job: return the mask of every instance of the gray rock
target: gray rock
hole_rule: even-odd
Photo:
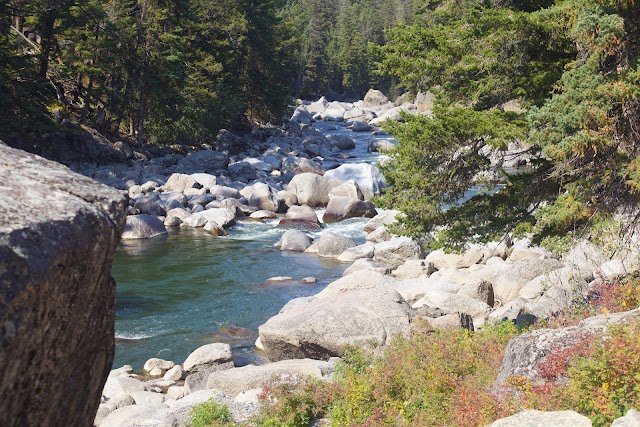
[[[474,331],[473,318],[467,314],[463,313],[451,313],[445,315],[433,318],[427,318],[427,322],[435,329],[466,329],[470,331]]]
[[[134,400],[136,405],[147,406],[160,406],[166,399],[164,394],[147,391],[139,391],[131,393],[131,396]]]
[[[363,163],[351,163],[349,164],[344,164],[334,169],[327,171],[324,176],[329,179],[335,179],[343,181],[356,181],[365,193],[365,198],[369,199],[372,195],[379,194],[381,190],[385,185],[384,178],[378,168],[374,165]]]
[[[315,212],[312,208],[306,205],[301,206],[293,206],[289,208],[284,218],[280,221],[279,225],[280,227],[297,228],[312,230],[320,229],[321,225]]]
[[[301,231],[297,230],[287,230],[283,235],[279,241],[274,245],[282,251],[287,251],[304,252],[311,244],[311,240],[306,234]]]
[[[221,129],[218,133],[216,137],[215,146],[216,150],[222,151],[231,155],[240,153],[245,150],[247,146],[244,140],[239,136],[225,129]]]
[[[324,169],[317,163],[309,159],[302,157],[289,156],[284,159],[281,168],[283,172],[291,172],[295,174],[308,173],[312,173],[320,175],[324,175]]]
[[[558,260],[550,259],[524,259],[515,263],[510,267],[497,274],[492,281],[495,295],[495,298],[499,300],[504,304],[518,297],[519,292],[526,283],[538,276],[560,268],[563,266]]]
[[[397,144],[391,141],[384,139],[376,139],[369,142],[368,147],[368,152],[385,152],[393,150]]]
[[[405,263],[397,267],[391,274],[400,279],[408,279],[417,278],[421,276],[428,276],[432,274],[435,270],[433,263],[429,262],[425,260],[417,259],[412,259],[405,261]]]
[[[259,209],[282,213],[286,211],[286,206],[283,199],[277,194],[277,190],[264,183],[257,183],[253,185],[254,192],[247,198],[249,204]]]
[[[364,123],[360,121],[354,121],[351,127],[352,131],[355,132],[370,132],[376,129],[372,126],[366,123]],[[356,117],[361,117],[359,116],[353,116]]]
[[[210,173],[221,170],[226,169],[229,162],[228,156],[224,153],[211,150],[201,150],[190,154],[179,161],[176,167],[176,171],[178,172],[190,174],[199,172]]]
[[[237,199],[241,197],[239,191],[234,188],[221,185],[215,185],[210,188],[210,195],[226,198],[235,198]]]
[[[408,259],[420,259],[424,258],[424,250],[419,244],[410,238],[406,237],[398,237],[385,242],[377,243],[375,247],[374,261],[388,266],[394,269],[405,263]]]
[[[351,138],[345,135],[334,135],[329,138],[330,144],[342,150],[350,150],[355,148],[355,141]]]
[[[151,358],[146,361],[143,367],[143,372],[150,372],[154,369],[160,369],[163,373],[167,371],[175,366],[174,362],[161,359],[157,358]]]
[[[158,196],[154,194],[150,194],[142,197],[137,198],[134,203],[134,207],[139,213],[157,216],[163,216],[166,214],[166,210],[164,209],[162,200]]]
[[[268,385],[286,382],[296,382],[308,377],[319,379],[325,379],[334,371],[334,362],[305,359],[298,360],[284,360],[259,366],[250,365],[238,368],[217,372],[210,374],[207,383],[207,388],[219,390],[229,395],[235,396],[241,393]]]
[[[446,312],[453,313],[457,312],[461,313],[465,313],[471,316],[475,321],[484,322],[491,311],[491,307],[482,302],[462,294],[454,294],[440,291],[426,290],[425,296],[411,306],[416,309],[424,305],[440,308]]]
[[[165,375],[163,376],[163,380],[179,381],[183,377],[184,373],[183,369],[180,365],[176,365],[166,371]]]
[[[328,223],[337,222],[345,219],[358,217],[371,218],[378,214],[375,207],[371,201],[364,201],[348,197],[343,197],[331,196],[323,217],[323,222]]]
[[[465,295],[480,301],[486,304],[491,307],[493,307],[495,302],[494,295],[493,287],[491,283],[481,279],[472,282],[468,282],[462,285],[461,290],[457,293]]]
[[[520,376],[525,378],[534,379],[538,377],[538,368],[548,355],[562,350],[575,344],[584,339],[591,339],[592,334],[606,330],[608,325],[636,321],[640,318],[640,309],[591,317],[582,321],[578,326],[556,329],[542,329],[515,336],[508,343],[497,380],[497,385],[504,385],[511,376]]]
[[[329,201],[329,193],[335,188],[344,183],[340,180],[330,179],[326,177],[311,173],[303,173],[295,176],[288,185],[288,191],[294,194],[297,199],[297,203],[312,206],[310,207],[326,206]]]
[[[386,225],[393,224],[396,220],[397,216],[401,214],[400,211],[394,210],[389,210],[380,213],[367,222],[364,228],[365,232],[370,233]]]
[[[322,232],[322,234],[318,242],[318,256],[323,257],[336,258],[342,254],[346,250],[357,245],[354,241],[346,237],[328,231]]]
[[[173,173],[169,178],[163,188],[167,191],[171,191],[184,192],[186,189],[203,187],[191,176],[185,174]]]
[[[381,106],[389,102],[386,96],[382,92],[378,90],[370,89],[365,96],[363,102],[363,108],[369,108]]]
[[[227,236],[228,234],[223,227],[217,224],[217,222],[213,221],[207,221],[203,228],[209,234],[215,236]]]
[[[357,344],[379,348],[385,345],[396,335],[406,335],[409,331],[410,308],[398,293],[380,282],[384,277],[367,271],[363,271],[342,278],[331,284],[307,303],[289,307],[270,319],[263,325],[259,327],[260,340],[265,351],[270,360],[278,360],[309,357],[316,359],[327,359],[334,356],[342,356],[346,347]]]
[[[190,175],[202,188],[209,189],[213,187],[217,184],[217,179],[215,175],[204,173],[195,173]]]
[[[489,427],[591,427],[592,423],[590,419],[573,411],[560,411],[546,412],[535,410],[528,410],[509,417],[498,420],[492,423]]]
[[[345,262],[351,262],[355,261],[359,259],[369,259],[373,258],[375,246],[370,243],[364,243],[366,244],[351,247],[343,251],[338,257],[338,261]]]
[[[0,426],[91,425],[100,402],[101,392],[113,361],[115,283],[110,275],[113,254],[125,223],[126,197],[120,192],[73,172],[61,165],[7,146],[0,142],[0,266],[0,322],[2,329],[0,336],[0,359],[3,365],[3,377],[0,385]]]
[[[208,365],[201,370],[188,374],[185,379],[184,390],[185,395],[191,394],[198,391],[205,390],[207,387],[207,382],[208,378],[211,373],[234,368],[235,367],[233,362],[226,362],[215,365]]]
[[[193,214],[192,217],[197,217],[204,218],[208,222],[214,222],[220,226],[224,228],[230,227],[236,223],[237,213],[236,209],[224,208],[213,208],[197,213]],[[189,223],[191,217],[185,222]]]
[[[126,217],[126,225],[121,237],[123,239],[143,239],[157,236],[168,233],[164,224],[158,217],[151,215],[131,215]]]
[[[611,427],[640,427],[640,412],[634,409],[629,409],[625,415],[613,421]]]
[[[373,262],[369,259],[363,258],[362,259],[358,259],[349,267],[343,272],[343,276],[351,275],[361,271],[366,271],[375,272],[381,274],[389,274],[389,268]]]
[[[231,347],[227,344],[221,343],[214,343],[212,344],[208,344],[198,348],[188,356],[183,365],[184,370],[190,373],[204,370],[211,365],[217,365],[232,361]]]

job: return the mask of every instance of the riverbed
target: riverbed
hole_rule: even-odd
[[[138,371],[147,359],[155,357],[182,363],[190,352],[207,343],[224,341],[232,345],[236,365],[265,362],[254,346],[258,327],[274,315],[291,299],[315,294],[340,275],[350,265],[310,254],[282,252],[273,246],[285,230],[277,228],[277,219],[263,223],[238,223],[229,230],[229,236],[217,238],[200,229],[180,227],[171,229],[168,235],[157,238],[122,242],[117,251],[112,272],[118,284],[116,311],[116,352],[114,367],[130,364]],[[371,139],[394,139],[390,136],[375,136],[370,132],[352,132],[340,124],[319,122],[314,125],[326,135],[347,134],[356,141],[356,148],[348,152],[352,157],[343,161],[376,163],[380,158],[379,153],[367,153],[367,146]],[[363,227],[368,219],[356,218],[328,225],[323,229],[347,236],[359,243],[365,242]],[[266,280],[276,276],[290,276],[294,280],[281,283],[271,283]],[[299,279],[313,276],[317,281],[313,284],[302,284]],[[310,234],[315,238],[320,236],[320,231]]]

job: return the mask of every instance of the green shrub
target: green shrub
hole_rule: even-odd
[[[230,427],[235,425],[232,420],[231,414],[227,407],[213,400],[212,400],[196,405],[192,408],[191,417],[189,425],[191,427]]]

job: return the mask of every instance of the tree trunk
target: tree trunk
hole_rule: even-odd
[[[49,56],[53,47],[54,26],[56,17],[56,9],[50,7],[44,12],[44,16],[42,18],[41,51],[39,67],[39,74],[41,78],[46,79],[49,65]]]

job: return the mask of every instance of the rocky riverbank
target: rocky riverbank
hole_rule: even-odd
[[[383,132],[373,126],[387,119],[402,120],[399,110],[412,114],[429,114],[428,97],[423,95],[416,105],[399,101],[391,103],[373,90],[358,103],[330,103],[324,99],[298,106],[286,129],[261,130],[242,138],[225,131],[220,134],[213,149],[147,159],[133,153],[128,157],[139,158],[128,165],[101,167],[74,166],[87,175],[127,191],[131,200],[123,239],[149,238],[167,233],[172,227],[195,227],[215,236],[223,236],[237,222],[278,218],[278,227],[286,229],[277,245],[282,251],[296,251],[352,263],[342,277],[314,296],[292,300],[260,328],[257,345],[273,363],[262,366],[233,367],[229,346],[214,343],[198,349],[181,364],[150,358],[141,377],[133,373],[133,367],[123,367],[111,372],[95,424],[102,426],[183,424],[192,405],[214,397],[228,405],[239,421],[256,411],[261,387],[274,381],[292,381],[304,374],[328,380],[337,357],[342,356],[347,345],[360,344],[379,352],[395,335],[410,335],[414,321],[425,321],[434,328],[481,328],[487,323],[506,319],[521,323],[547,317],[568,307],[597,281],[637,269],[637,253],[630,244],[613,260],[585,238],[561,259],[523,239],[472,245],[462,254],[448,254],[441,251],[426,253],[421,244],[411,239],[392,235],[387,228],[400,214],[395,211],[377,212],[370,199],[386,185],[376,166],[349,158],[357,144],[348,134],[331,132],[346,128],[372,134],[368,152],[392,149],[393,141],[372,138]],[[314,242],[307,232],[322,230],[322,224],[354,217],[372,218],[365,227],[366,243],[359,245],[347,238],[325,230]],[[486,153],[497,162],[510,155],[518,167],[529,160],[518,156],[518,146],[509,151]],[[315,120],[335,123],[327,136],[313,126]],[[325,209],[320,219],[315,208]]]

